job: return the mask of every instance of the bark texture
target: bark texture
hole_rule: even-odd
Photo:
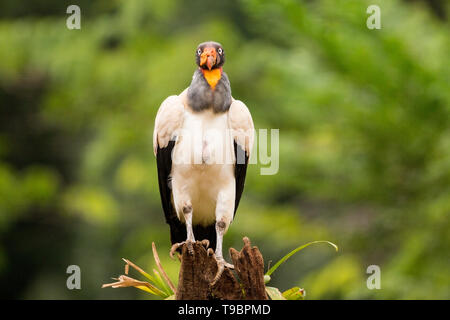
[[[235,269],[233,271],[226,268],[218,281],[213,286],[211,284],[218,270],[217,263],[215,258],[199,240],[193,244],[193,255],[189,253],[186,246],[182,247],[181,264],[178,286],[176,297],[177,300],[210,300],[214,299],[227,300],[268,300],[265,290],[264,279],[264,263],[262,255],[257,247],[252,247],[249,238],[243,237],[244,246],[240,252],[231,247],[230,254]]]

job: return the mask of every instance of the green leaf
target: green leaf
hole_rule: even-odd
[[[161,296],[160,293],[157,292],[145,286],[135,286],[135,288],[142,290],[146,292],[154,295]]]
[[[305,296],[305,290],[298,287],[294,287],[292,288],[287,290],[282,293],[283,297],[288,300],[303,300]]]
[[[338,246],[333,243],[332,242],[319,240],[320,241],[313,241],[306,244],[300,246],[290,252],[281,259],[271,268],[270,268],[266,274],[268,276],[269,276],[283,263],[293,255],[299,251],[313,244],[320,243],[327,243],[332,246],[338,251]]]
[[[286,300],[286,299],[281,293],[278,288],[272,287],[266,287],[266,292],[272,301],[273,300]]]
[[[168,297],[169,295],[155,286],[147,282],[145,286],[134,286],[137,288],[146,291],[150,293],[161,297],[164,298]]]
[[[155,284],[159,287],[161,287],[169,296],[173,294],[172,290],[171,290],[162,278],[157,270],[153,269],[154,275],[155,273],[155,278],[157,281]]]
[[[298,287],[294,287],[292,288],[287,290],[283,292],[283,296],[286,298],[287,298],[291,295],[293,294],[301,288]]]

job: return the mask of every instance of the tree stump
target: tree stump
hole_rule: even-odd
[[[208,255],[207,248],[199,241],[193,244],[194,254],[190,255],[185,245],[182,249],[181,264],[176,300],[268,300],[265,290],[264,279],[264,263],[262,255],[257,247],[252,247],[249,238],[243,237],[244,246],[240,252],[230,247],[230,255],[236,270],[232,271],[226,267],[219,280],[213,286],[211,284],[218,270],[217,263],[214,255]]]

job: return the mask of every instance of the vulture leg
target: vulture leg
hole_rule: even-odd
[[[195,239],[193,231],[192,220],[192,216],[193,212],[192,205],[188,204],[184,206],[183,207],[183,213],[185,221],[187,233],[187,240],[180,243],[177,243],[173,244],[171,249],[170,251],[170,255],[173,259],[173,255],[176,250],[180,247],[185,244],[187,245],[188,251],[192,256],[194,252],[193,248],[193,244],[195,241]]]
[[[222,249],[223,237],[224,234],[226,229],[226,224],[225,222],[221,220],[216,223],[217,242],[216,247],[215,256],[218,266],[218,270],[216,275],[211,285],[214,285],[220,278],[226,266],[227,267],[233,269],[234,269],[234,265],[227,263],[223,257]]]
[[[218,265],[218,270],[216,275],[212,283],[213,286],[220,278],[226,267],[234,269],[234,265],[227,263],[223,257],[223,252],[222,248],[223,242],[223,237],[226,232],[233,217],[234,209],[234,194],[235,196],[234,187],[234,181],[229,188],[225,188],[222,192],[219,193],[217,205],[216,210],[216,226],[215,224],[217,238],[216,243],[215,257]]]

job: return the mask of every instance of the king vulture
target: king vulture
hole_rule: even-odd
[[[213,251],[218,264],[218,271],[214,281],[218,280],[225,267],[234,268],[224,260],[222,250],[223,237],[233,220],[242,195],[247,168],[254,138],[254,126],[250,112],[244,103],[232,97],[229,79],[223,69],[225,54],[222,45],[216,42],[203,42],[197,48],[195,54],[197,68],[194,73],[190,86],[178,95],[170,96],[163,101],[156,115],[153,139],[153,146],[157,161],[159,189],[166,222],[169,224],[172,245],[171,255],[183,245],[187,245],[188,253],[193,254],[193,241],[206,239]]]

